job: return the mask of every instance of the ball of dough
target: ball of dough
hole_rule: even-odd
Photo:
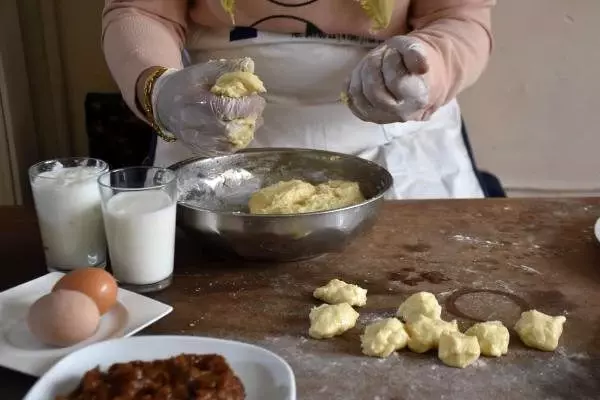
[[[245,71],[233,71],[225,73],[219,77],[211,89],[212,93],[218,96],[233,98],[239,98],[249,96],[256,93],[264,93],[266,90],[263,83],[258,76],[251,72]]]
[[[459,332],[452,332],[448,333],[445,333],[440,337],[438,351],[438,358],[445,364],[452,367],[463,368],[471,364],[479,358],[480,354],[480,347],[477,337],[465,335]]]
[[[482,356],[497,357],[507,354],[510,336],[507,328],[499,321],[490,321],[488,322],[478,323],[474,325],[465,332],[466,335],[475,336],[478,340]]]
[[[408,347],[412,351],[418,353],[423,353],[433,349],[437,348],[441,335],[445,333],[457,332],[459,331],[456,319],[450,322],[444,321],[440,319],[434,319],[421,315],[415,320],[405,325],[406,330],[409,335]]]
[[[318,307],[313,308],[309,315],[310,322],[309,335],[316,339],[321,339],[330,338],[341,334],[354,327],[359,315],[347,302],[342,304],[332,305],[324,304]]]
[[[553,351],[557,348],[560,337],[563,331],[563,326],[566,321],[565,316],[557,316],[555,317],[547,315],[536,310],[531,310],[522,313],[514,328],[525,345],[530,347],[545,351]]]
[[[441,313],[441,308],[434,294],[427,292],[420,292],[412,295],[401,304],[398,309],[396,315],[401,318],[406,322],[411,322],[417,319],[421,315],[434,319],[440,319]]]
[[[402,323],[397,318],[388,318],[371,324],[366,327],[364,333],[361,337],[361,343],[362,351],[365,355],[385,358],[395,351],[399,350],[406,347],[409,338]]]
[[[367,300],[366,296],[367,294],[367,290],[353,284],[349,284],[339,279],[333,279],[327,283],[327,285],[317,288],[313,293],[314,297],[327,303],[332,304],[348,303],[352,306],[365,306]]]

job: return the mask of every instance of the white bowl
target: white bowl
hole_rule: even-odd
[[[107,341],[88,346],[67,356],[51,368],[32,388],[23,400],[53,400],[59,395],[65,395],[76,389],[85,372],[99,366],[103,371],[115,363],[138,360],[147,361],[167,358],[184,353],[207,354],[219,354],[224,356],[236,375],[240,378],[245,388],[247,400],[296,400],[295,379],[291,368],[282,358],[267,350],[260,347],[240,342],[211,338],[188,336],[138,336]]]

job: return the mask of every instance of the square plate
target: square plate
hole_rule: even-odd
[[[39,342],[29,331],[26,320],[29,307],[40,297],[50,292],[54,284],[65,274],[57,272],[53,272],[0,293],[0,366],[27,374],[39,377],[63,357],[72,352],[94,343],[114,338],[131,336],[170,313],[173,309],[172,307],[144,296],[119,288],[117,296],[117,303],[112,309],[102,316],[98,330],[92,337],[74,346],[63,348],[50,347]]]

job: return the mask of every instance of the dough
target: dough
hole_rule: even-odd
[[[433,319],[423,315],[420,315],[417,319],[412,322],[406,324],[405,328],[409,336],[408,346],[411,351],[418,353],[423,353],[433,349],[437,348],[441,335],[445,333],[458,332],[458,326],[456,320],[449,322],[444,321],[440,319]]]
[[[467,335],[477,337],[482,355],[492,357],[498,357],[507,354],[510,336],[507,328],[499,321],[488,321],[490,322],[477,323],[470,328],[464,333]]]
[[[367,297],[366,299],[367,290],[353,284],[349,284],[338,279],[333,279],[326,285],[318,288],[314,290],[313,295],[316,298],[330,304],[334,304],[347,303],[352,306],[357,306],[361,307],[366,305]]]
[[[342,104],[347,105],[349,104],[349,97],[347,93],[346,92],[342,92],[339,99]]]
[[[266,90],[262,82],[258,76],[251,72],[245,71],[235,71],[225,73],[219,77],[211,89],[211,92],[216,95],[232,98],[239,98],[258,93],[264,93]]]
[[[357,0],[360,4],[368,16],[372,21],[372,31],[378,31],[387,28],[390,24],[396,0]]]
[[[450,332],[442,335],[439,341],[438,356],[441,361],[445,364],[452,367],[464,368],[478,359],[480,355],[480,348],[477,337],[465,335],[459,332]]]
[[[221,4],[224,10],[230,15],[232,23],[233,24],[235,25],[235,21],[234,17],[235,11],[235,6],[236,0],[221,0]]]
[[[318,307],[313,308],[309,315],[310,322],[309,335],[316,339],[321,339],[330,338],[341,334],[354,327],[359,315],[348,303],[340,303],[342,304],[332,305],[324,304]]]
[[[401,304],[398,309],[396,315],[401,318],[406,322],[413,322],[421,315],[434,319],[440,319],[441,313],[441,307],[433,294],[428,292],[420,292],[412,295]]]
[[[357,182],[334,180],[315,186],[302,180],[291,180],[289,181],[282,181],[262,189],[254,193],[249,200],[249,208],[252,214],[292,214],[322,211],[340,208],[360,203],[365,200]]]
[[[553,351],[557,348],[559,340],[563,330],[563,326],[566,321],[565,316],[557,316],[555,317],[547,315],[536,310],[531,310],[522,313],[514,328],[525,345],[534,348],[545,351]]]
[[[233,146],[235,150],[246,148],[253,139],[256,128],[256,117],[250,117],[233,120],[226,123],[226,131],[228,140]]]
[[[267,92],[262,81],[254,73],[247,71],[234,71],[225,73],[219,77],[211,89],[211,92],[215,95],[232,98],[239,98],[257,93],[262,93]],[[233,150],[239,150],[247,147],[253,139],[256,128],[257,116],[248,116],[250,117],[236,119],[226,122],[225,130],[228,141],[233,145]],[[221,1],[224,7],[229,3],[232,11],[235,1]]]
[[[395,351],[399,350],[406,347],[409,338],[402,323],[397,318],[388,318],[371,324],[366,327],[364,333],[361,337],[361,343],[362,351],[365,355],[385,358]]]

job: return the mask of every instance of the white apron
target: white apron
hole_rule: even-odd
[[[388,170],[394,178],[394,185],[386,197],[390,199],[475,198],[483,197],[483,192],[475,175],[461,133],[461,117],[458,103],[453,101],[436,112],[429,121],[377,125],[359,120],[338,100],[346,79],[357,64],[368,51],[378,44],[374,41],[343,37],[316,37],[258,32],[256,37],[230,41],[230,31],[213,31],[199,28],[188,37],[187,52],[192,64],[221,58],[251,57],[255,63],[255,72],[265,83],[267,104],[263,115],[264,123],[258,130],[250,147],[289,147],[321,149],[356,155],[377,162]],[[179,142],[167,143],[159,139],[155,157],[155,165],[166,166],[194,156],[192,152]]]

